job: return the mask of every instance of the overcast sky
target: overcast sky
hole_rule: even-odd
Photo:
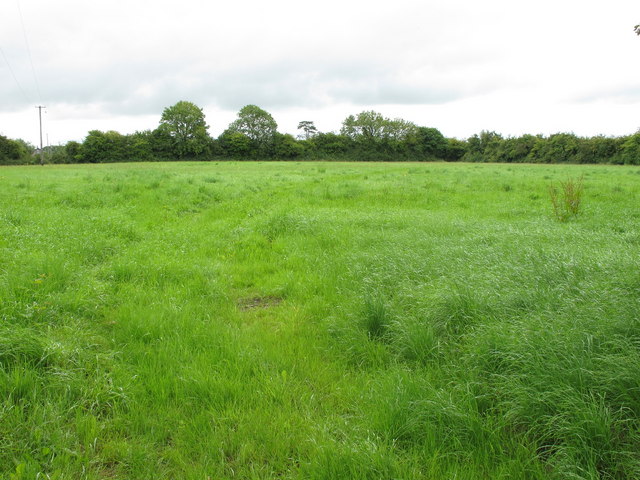
[[[345,116],[372,109],[392,118],[401,118],[441,130],[446,136],[464,138],[486,129],[505,134],[573,132],[579,135],[624,135],[640,129],[640,39],[632,30],[640,21],[639,0],[538,0],[534,2],[507,0],[392,0],[327,0],[320,2],[285,0],[237,0],[233,1],[176,0],[3,0],[0,5],[0,134],[38,144],[38,105],[48,106],[43,117],[45,138],[51,145],[84,138],[90,129],[115,130],[123,133],[156,128],[163,109],[181,100],[192,101],[204,110],[211,134],[218,137],[245,104],[256,104],[273,114],[281,132],[295,134],[299,120],[313,120],[320,131],[338,131]]]

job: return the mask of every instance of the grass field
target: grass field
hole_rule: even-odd
[[[0,168],[0,479],[139,479],[298,478],[313,479],[638,479],[640,470],[640,167],[450,164],[231,163],[220,162]],[[549,196],[549,184],[583,176],[582,212],[564,223],[555,219]]]

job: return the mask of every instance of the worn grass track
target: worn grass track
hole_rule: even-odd
[[[320,478],[559,478],[640,478],[640,169],[635,167],[445,164],[240,163],[221,162],[1,168],[0,173],[0,478]],[[563,223],[556,220],[548,194],[550,184],[582,176],[584,188],[580,214]]]

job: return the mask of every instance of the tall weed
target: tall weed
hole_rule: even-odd
[[[584,189],[583,176],[576,178],[570,178],[560,182],[560,187],[556,187],[553,183],[549,187],[550,200],[552,205],[555,218],[560,222],[564,222],[577,215],[581,212],[583,193]]]

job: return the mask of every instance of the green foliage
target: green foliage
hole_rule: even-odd
[[[319,133],[307,142],[307,152],[313,154],[314,158],[328,158],[332,159],[337,158],[345,158],[347,154],[353,147],[353,142],[349,137],[331,132],[326,133]]]
[[[552,205],[555,218],[560,221],[564,222],[578,215],[582,207],[582,202],[584,186],[584,179],[581,177],[577,179],[570,178],[560,182],[559,188],[552,184],[549,187],[549,194]]]
[[[469,138],[466,143],[466,150],[462,160],[473,162],[534,163],[623,163],[622,154],[625,138],[617,138],[598,136],[587,138],[578,137],[574,134],[560,133],[545,137],[541,135],[525,135],[518,137],[509,137],[505,138],[494,132],[482,132]]]
[[[341,134],[347,136],[353,140],[360,139],[371,141],[375,139],[380,139],[384,138],[384,133],[386,120],[380,113],[373,111],[365,111],[360,113],[356,116],[352,115],[348,116],[342,123]]]
[[[79,142],[73,141],[69,141],[65,147],[65,153],[67,158],[67,162],[62,163],[81,163],[83,157],[82,146]]]
[[[494,148],[493,154],[498,162],[513,163],[521,163],[529,161],[531,153],[533,150],[540,137],[529,135],[524,135],[520,137],[511,137],[501,140]]]
[[[577,163],[578,158],[579,140],[574,134],[564,133],[550,135],[547,139],[537,141],[531,152],[530,157],[534,163]]]
[[[181,101],[170,107],[168,107],[163,111],[158,129],[171,138],[172,153],[179,158],[194,157],[205,153],[209,144],[209,136],[207,132],[208,127],[206,123],[204,114],[201,108],[190,102],[186,101]]]
[[[129,160],[127,145],[127,141],[126,137],[115,131],[102,132],[97,130],[91,130],[88,134],[82,144],[82,161],[86,163],[98,163],[123,162]]]
[[[483,131],[465,140],[447,138],[436,128],[419,126],[401,119],[390,119],[375,111],[364,111],[346,118],[339,133],[319,132],[312,121],[300,121],[297,128],[303,132],[297,139],[291,135],[277,132],[277,124],[269,113],[254,105],[247,105],[240,110],[237,119],[215,140],[208,135],[203,110],[190,102],[182,101],[163,111],[160,124],[155,130],[122,135],[114,131],[90,131],[82,144],[70,142],[64,147],[47,147],[45,155],[49,163],[94,163],[223,158],[250,160],[263,159],[287,160],[304,159],[358,161],[451,161],[509,163],[640,164],[640,134],[621,137],[579,137],[571,133],[559,133],[548,136],[527,134],[517,137],[505,137],[494,131]],[[0,164],[34,163],[33,147],[21,141],[0,137]]]
[[[479,135],[475,135],[469,138],[467,142],[468,146],[467,150],[462,160],[472,162],[483,162],[498,161],[498,155],[499,149],[503,141],[503,137],[498,133],[491,131],[482,131]]]
[[[415,137],[415,149],[417,153],[431,159],[442,159],[447,157],[449,145],[446,139],[439,130],[435,128],[417,127],[413,133]]]
[[[173,151],[174,140],[166,129],[157,128],[150,132],[146,132],[152,153],[155,158],[169,161],[175,159]]]
[[[466,142],[453,138],[447,139],[447,143],[443,158],[444,160],[449,161],[458,161],[462,159],[467,151],[468,146]]]
[[[627,138],[622,145],[621,148],[620,158],[622,163],[629,165],[640,165],[640,132],[638,132],[633,135]]]
[[[374,111],[363,111],[356,116],[350,115],[344,120],[342,125],[341,134],[359,142],[369,142],[385,140],[393,140],[400,141],[405,140],[411,135],[415,134],[416,127],[413,123],[400,119],[391,120]]]
[[[275,158],[280,159],[292,159],[297,158],[304,154],[304,148],[302,144],[296,141],[296,140],[292,135],[276,133],[274,140],[274,150]]]
[[[0,135],[0,165],[5,165],[25,163],[29,155],[29,153],[26,147],[18,141],[10,139],[4,136]]]
[[[252,143],[252,156],[267,156],[270,149],[272,149],[274,144],[277,128],[277,124],[273,118],[269,113],[257,106],[253,105],[246,105],[238,112],[238,118],[229,125],[228,131],[234,133],[241,133],[250,139]]]
[[[147,131],[142,132],[136,132],[133,134],[127,136],[128,161],[150,161],[154,159],[153,150],[153,138],[151,132]]]
[[[68,155],[66,146],[59,145],[61,146],[50,146],[45,149],[45,153],[46,163],[56,164],[60,164],[75,163]]]
[[[24,153],[27,157],[35,155],[36,151],[37,150],[35,146],[28,142],[22,139],[14,139],[13,141],[18,143],[21,146]]]
[[[248,136],[241,132],[226,130],[219,138],[220,144],[225,156],[236,159],[241,159],[250,157],[252,152],[252,141]]]
[[[298,129],[303,131],[303,139],[308,140],[319,133],[315,126],[313,121],[300,121],[297,127]]]
[[[355,160],[383,160],[387,161],[411,159],[417,157],[421,159],[430,155],[429,137],[432,133],[427,129],[419,132],[415,124],[401,119],[389,119],[374,111],[364,111],[355,116],[351,115],[344,120],[341,131],[341,135],[350,141],[349,151],[349,158]]]
[[[576,155],[576,159],[577,163],[588,164],[602,163],[603,160],[607,160],[611,163],[619,163],[619,159],[624,140],[620,138],[605,137],[601,135],[588,138],[581,138],[578,144],[578,151]]]

